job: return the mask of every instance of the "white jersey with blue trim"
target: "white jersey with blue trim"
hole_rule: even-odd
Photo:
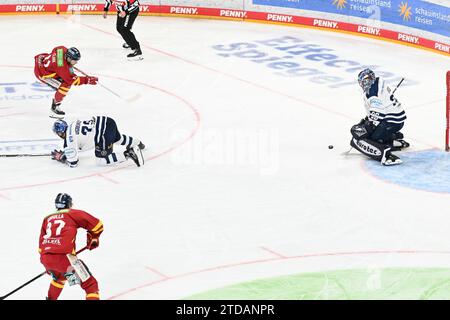
[[[401,104],[392,94],[392,90],[382,78],[377,77],[375,81],[370,88],[368,92],[364,92],[364,98],[368,119],[376,126],[383,121],[390,123],[394,123],[398,124],[403,123],[406,119],[406,114]]]
[[[95,121],[95,117],[92,117],[88,119],[78,119],[72,123],[67,129],[66,133],[66,137],[64,140],[64,154],[67,159],[67,164],[70,166],[77,166],[79,158],[78,156],[78,152],[93,149],[95,145],[94,144],[94,137],[96,134]]]

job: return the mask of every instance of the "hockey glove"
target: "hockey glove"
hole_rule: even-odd
[[[51,157],[52,159],[62,163],[65,163],[66,161],[66,156],[65,156],[63,151],[59,150],[55,150],[51,152]]]
[[[96,77],[87,76],[85,77],[80,77],[80,84],[83,84],[96,85],[98,81],[98,78]]]
[[[97,235],[98,236],[92,235],[89,231],[87,234],[87,248],[90,250],[92,250],[98,247],[99,245],[99,236]]]

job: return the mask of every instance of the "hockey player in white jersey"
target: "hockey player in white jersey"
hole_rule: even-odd
[[[403,128],[406,115],[401,103],[394,96],[393,91],[382,78],[376,77],[374,72],[369,69],[365,69],[358,74],[358,82],[363,92],[364,100],[367,116],[351,128],[352,138],[350,143],[352,147],[371,158],[381,162],[384,165],[394,165],[402,163],[401,159],[390,152],[397,151],[409,147],[409,143],[403,140],[403,134],[399,131]]]
[[[52,153],[52,159],[68,165],[70,167],[77,167],[79,160],[79,151],[94,149],[97,162],[102,165],[108,165],[123,162],[130,158],[133,160],[138,167],[144,164],[144,161],[141,150],[146,147],[140,140],[120,133],[114,120],[105,116],[93,116],[92,118],[75,120],[69,126],[65,120],[57,120],[53,125],[53,132],[64,140],[63,150],[54,150]],[[123,146],[125,150],[122,152],[114,152],[113,147],[115,145]]]

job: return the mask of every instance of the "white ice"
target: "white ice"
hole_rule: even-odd
[[[74,87],[62,105],[69,119],[97,115],[114,117],[121,132],[140,138],[148,147],[145,152],[146,164],[139,169],[131,163],[106,168],[96,166],[91,153],[83,154],[78,168],[71,169],[44,157],[0,158],[0,209],[2,230],[0,234],[0,295],[5,294],[43,271],[37,250],[41,220],[54,210],[53,200],[58,192],[68,192],[74,199],[74,205],[99,217],[106,227],[98,249],[80,255],[99,280],[102,299],[178,299],[206,290],[244,281],[307,271],[328,270],[356,267],[372,268],[388,266],[449,266],[450,195],[410,189],[376,179],[364,168],[365,157],[340,155],[349,149],[350,127],[365,115],[354,74],[337,71],[354,83],[339,90],[310,82],[307,78],[289,78],[275,75],[273,70],[247,59],[221,57],[211,46],[292,36],[335,50],[340,56],[367,64],[373,64],[417,82],[415,86],[404,86],[395,94],[405,107],[409,119],[403,131],[413,150],[442,149],[444,136],[444,73],[449,67],[448,57],[401,45],[347,35],[300,28],[237,22],[154,17],[139,17],[133,27],[146,58],[139,62],[126,61],[113,16],[104,21],[100,16],[7,16],[0,19],[1,36],[0,82],[34,82],[33,57],[58,45],[75,46],[83,53],[79,68],[100,78],[100,82],[119,93],[122,101],[99,86]],[[56,139],[52,132],[49,99],[0,100],[0,141]],[[10,297],[14,299],[45,299],[50,278],[43,277]],[[83,299],[82,289],[65,288],[60,299]],[[78,249],[84,245],[84,232],[79,232]]]

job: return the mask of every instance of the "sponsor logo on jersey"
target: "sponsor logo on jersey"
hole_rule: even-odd
[[[68,159],[72,159],[72,158],[76,157],[76,150],[72,148],[65,148],[64,151],[64,153]]]
[[[64,65],[64,53],[63,49],[57,49],[57,66],[59,67],[63,67]]]
[[[50,244],[55,245],[61,245],[60,239],[56,238],[51,238],[49,239],[45,239],[42,241],[42,245]]]

